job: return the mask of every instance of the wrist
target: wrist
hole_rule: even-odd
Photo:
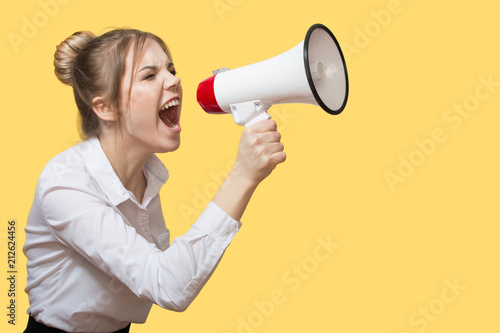
[[[257,187],[259,184],[261,182],[250,177],[245,176],[244,174],[240,172],[238,168],[233,168],[229,173],[224,182],[222,186],[231,184],[244,191],[254,191]]]
[[[250,199],[259,183],[255,181],[242,176],[236,172],[231,171],[228,175],[216,194],[212,200],[216,204],[235,220],[240,220],[247,206]]]

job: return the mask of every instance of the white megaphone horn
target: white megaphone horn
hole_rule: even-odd
[[[321,24],[314,24],[307,32],[305,39],[295,47],[284,53],[264,61],[231,70],[225,68],[214,71],[212,76],[199,84],[197,91],[197,98],[199,105],[209,114],[223,114],[230,113],[237,124],[248,127],[260,120],[271,117],[267,112],[270,107],[275,104],[292,103],[303,103],[317,105],[330,114],[339,114],[345,107],[348,95],[348,78],[345,60],[338,42],[332,32],[325,26]]]

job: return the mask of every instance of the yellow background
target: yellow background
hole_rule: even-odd
[[[44,23],[41,4],[34,0],[5,3],[0,13],[2,58],[1,65],[1,186],[0,325],[2,332],[21,332],[26,325],[25,258],[20,249],[24,240],[23,230],[39,173],[49,158],[79,141],[75,126],[76,112],[71,89],[54,78],[52,62],[56,45],[77,30],[90,30],[97,33],[108,27],[128,26],[153,32],[164,38],[171,50],[184,88],[182,147],[175,153],[160,156],[172,174],[161,195],[167,223],[174,237],[185,232],[195,219],[181,212],[188,207],[197,212],[216,184],[212,174],[223,173],[234,158],[241,130],[229,116],[205,115],[195,100],[197,84],[219,67],[235,68],[276,56],[299,43],[312,23],[324,23],[336,35],[345,52],[351,89],[346,110],[339,116],[330,116],[314,105],[275,105],[270,111],[280,126],[288,158],[257,190],[244,216],[242,227],[210,281],[185,313],[174,313],[154,306],[145,325],[133,325],[132,332],[392,332],[500,332],[499,205],[500,176],[499,129],[500,87],[496,86],[486,98],[479,78],[500,82],[499,7],[494,1],[367,0],[359,1],[310,0],[306,2],[250,0],[134,1],[65,0]],[[17,319],[15,327],[7,324],[7,220],[17,220]],[[454,104],[473,103],[477,88],[484,96],[460,124],[445,120]],[[39,19],[40,28],[15,49],[7,37],[15,34],[22,36],[23,22]],[[319,238],[340,244],[333,253],[321,262],[315,254]],[[425,156],[415,141],[429,142],[436,128],[447,138]],[[264,311],[256,305],[273,303],[273,293],[282,293],[281,302]],[[391,188],[386,173],[394,174],[407,171]],[[400,159],[410,160],[420,165],[405,170]],[[467,289],[453,293],[447,284],[457,283]],[[304,266],[311,273],[293,273],[293,268]],[[428,308],[432,317],[418,314]]]

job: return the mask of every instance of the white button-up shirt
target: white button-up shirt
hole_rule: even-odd
[[[98,139],[94,138],[83,142],[54,157],[43,170],[38,182],[26,229],[26,241],[23,249],[27,257],[27,286],[25,290],[29,295],[30,307],[27,312],[41,323],[70,332],[112,332],[127,326],[129,322],[141,323],[145,321],[153,303],[170,310],[183,311],[192,302],[214,270],[225,250],[241,226],[240,222],[233,219],[211,201],[193,226],[183,235],[176,238],[170,246],[169,231],[165,225],[160,203],[159,190],[168,178],[168,171],[155,155],[151,156],[143,170],[147,180],[147,186],[142,204],[136,201],[135,196],[123,186],[102,149]]]

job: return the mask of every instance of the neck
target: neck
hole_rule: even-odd
[[[140,204],[143,199],[146,186],[146,180],[143,171],[145,165],[148,159],[151,155],[147,154],[131,145],[127,145],[119,134],[105,135],[106,134],[100,136],[99,140],[104,151],[114,170],[120,179],[125,188],[133,193]]]

